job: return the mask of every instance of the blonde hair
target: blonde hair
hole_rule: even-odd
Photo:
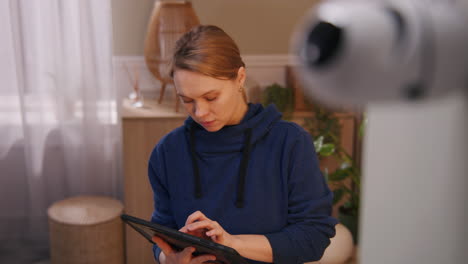
[[[240,67],[245,67],[245,63],[242,60],[239,49],[235,42],[227,33],[217,26],[211,25],[200,25],[193,28],[182,36],[176,43],[173,57],[169,69],[172,78],[175,70],[180,69],[198,73],[218,79],[229,80],[235,80],[238,76],[238,71]],[[247,98],[244,87],[242,88],[243,98],[247,103]]]

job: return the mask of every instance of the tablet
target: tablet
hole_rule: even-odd
[[[157,236],[163,239],[175,249],[180,251],[187,247],[192,246],[197,250],[192,254],[196,256],[204,254],[208,254],[215,255],[217,259],[209,263],[230,264],[248,264],[248,262],[242,257],[234,249],[209,240],[188,234],[151,222],[125,214],[121,214],[121,219],[146,238],[150,243],[155,244],[152,240],[152,236]]]

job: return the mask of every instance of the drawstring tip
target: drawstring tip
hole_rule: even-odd
[[[241,201],[236,201],[235,205],[236,205],[237,208],[243,208],[244,207],[244,203]]]

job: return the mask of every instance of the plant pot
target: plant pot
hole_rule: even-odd
[[[358,224],[359,220],[358,215],[352,214],[349,212],[352,211],[343,207],[340,207],[339,210],[338,218],[341,223],[349,229],[352,235],[355,244],[358,244]]]
[[[338,223],[335,227],[336,231],[336,235],[330,240],[330,245],[326,249],[322,257],[319,261],[304,263],[307,264],[342,264],[347,262],[351,257],[353,253],[354,249],[352,234],[350,232],[343,224]]]

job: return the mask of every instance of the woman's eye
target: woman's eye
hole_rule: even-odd
[[[207,101],[213,101],[217,99],[217,97],[212,97],[214,98],[206,98]]]
[[[189,104],[187,103],[191,103],[194,101],[192,100],[183,100],[182,99],[183,103]]]

